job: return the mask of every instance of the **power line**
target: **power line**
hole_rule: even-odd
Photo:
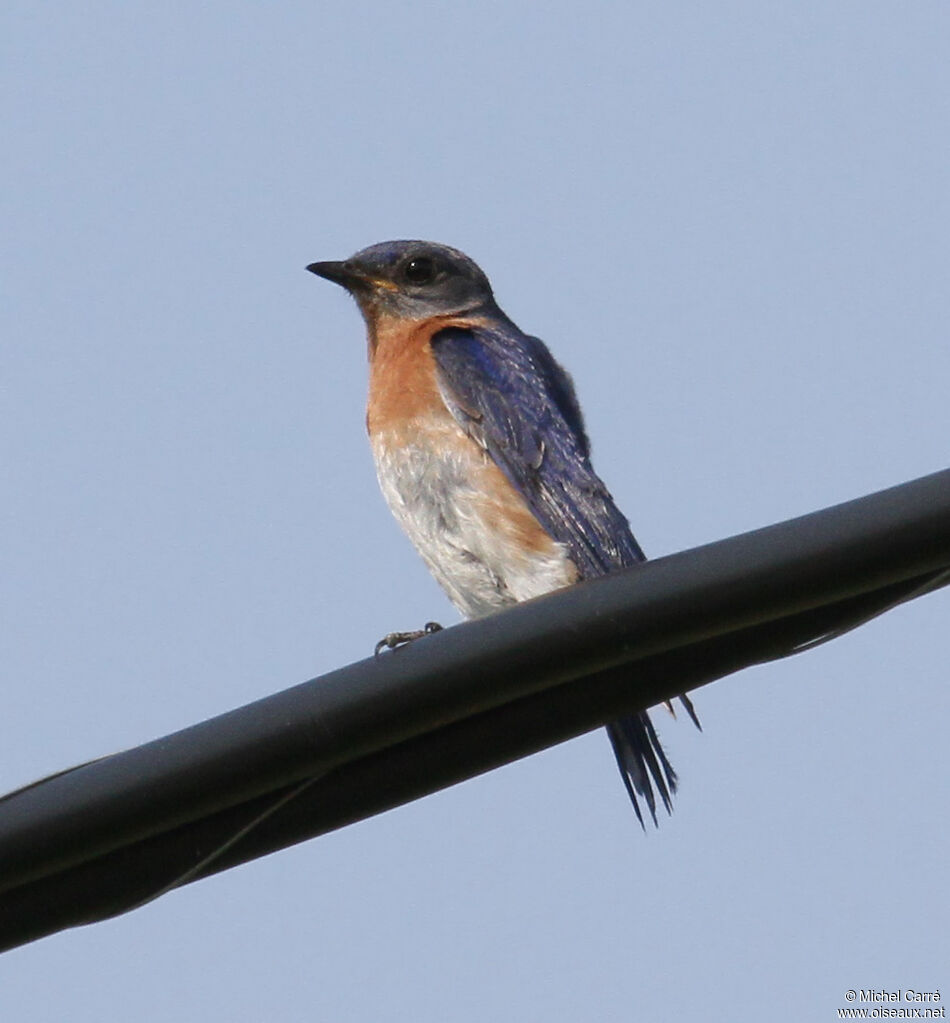
[[[391,654],[362,661],[146,745],[62,773],[0,799],[0,950],[132,908],[158,893],[419,797],[761,661],[788,655],[847,630],[892,606],[950,582],[950,474],[950,469],[858,500],[638,566],[433,635]]]

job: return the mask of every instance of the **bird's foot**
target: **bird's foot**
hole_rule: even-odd
[[[374,656],[378,657],[384,648],[393,649],[416,640],[424,636],[433,634],[442,630],[442,626],[436,622],[427,622],[422,629],[416,630],[390,633],[385,636],[375,645]]]

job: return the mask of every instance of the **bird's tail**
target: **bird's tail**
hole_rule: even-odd
[[[645,827],[640,804],[641,799],[645,802],[655,826],[657,825],[657,795],[668,813],[672,812],[672,797],[677,787],[677,776],[663,749],[648,713],[644,711],[610,723],[607,728],[621,775],[641,827]],[[697,727],[701,727],[689,697],[683,696],[680,700]]]

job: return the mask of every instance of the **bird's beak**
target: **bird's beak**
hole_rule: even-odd
[[[365,281],[365,277],[355,272],[352,267],[341,261],[325,261],[309,264],[305,269],[317,275],[340,285],[345,288],[349,289],[359,282]]]
[[[388,291],[397,291],[398,287],[393,282],[381,277],[372,276],[357,264],[350,261],[343,262],[337,261],[326,261],[313,263],[305,267],[308,271],[340,285],[352,292],[365,292],[375,289],[382,289]]]

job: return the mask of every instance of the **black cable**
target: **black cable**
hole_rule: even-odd
[[[353,665],[142,747],[55,776],[0,800],[0,947],[10,947],[54,930],[121,912],[159,892],[443,787],[745,667],[830,639],[892,606],[946,582],[950,559],[950,470],[847,504],[652,562],[420,640],[411,647]]]

